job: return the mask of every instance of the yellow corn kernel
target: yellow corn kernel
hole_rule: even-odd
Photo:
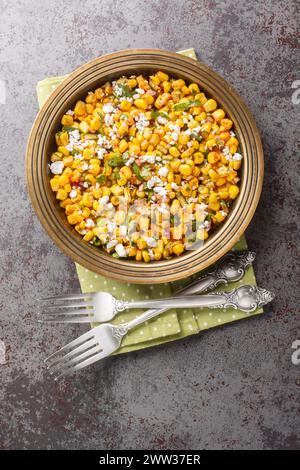
[[[149,105],[153,103],[154,101],[154,97],[150,94],[146,93],[148,94],[144,94],[143,96],[143,100]]]
[[[85,114],[86,108],[86,104],[82,101],[78,101],[75,106],[74,111],[77,116],[83,116],[81,115]]]
[[[51,162],[60,161],[62,159],[63,155],[59,152],[54,152],[53,154],[52,152],[51,158]]]
[[[133,247],[129,247],[128,250],[128,255],[129,257],[133,257],[136,256],[137,252],[137,248],[132,246]]]
[[[160,82],[164,82],[169,80],[169,76],[165,72],[159,71],[156,74],[156,76],[159,80]]]
[[[179,171],[182,175],[187,176],[191,175],[192,173],[192,169],[190,165],[185,164],[181,164],[179,167]]]
[[[81,201],[80,204],[84,206],[89,207],[89,208],[93,206],[93,197],[91,193],[84,193]]]
[[[89,125],[86,121],[82,121],[79,125],[79,127],[80,131],[84,133],[88,133],[89,129]]]
[[[126,123],[124,122],[122,122],[119,127],[118,130],[118,135],[119,133],[120,137],[123,137],[127,132],[128,134],[128,127]]]
[[[123,100],[120,104],[120,109],[123,111],[129,111],[131,108],[131,103],[129,101],[125,100]]]
[[[239,192],[239,190],[238,186],[234,185],[230,185],[228,190],[230,199],[234,199],[238,196]]]
[[[191,186],[189,184],[185,184],[182,188],[181,191],[182,195],[186,197],[190,196],[192,191]]]
[[[210,99],[203,104],[204,111],[208,113],[209,112],[215,111],[217,108],[217,103],[214,99]]]
[[[119,151],[122,153],[126,151],[128,147],[128,142],[126,140],[122,139],[119,144]]]
[[[174,160],[176,161],[171,161],[170,164],[171,169],[172,169],[174,173],[175,171],[175,173],[179,171],[179,168],[181,164],[181,161],[179,160]]]
[[[232,168],[237,171],[238,170],[240,169],[242,162],[242,160],[234,160],[230,163],[232,163]]]
[[[164,92],[167,93],[170,91],[171,87],[171,83],[168,81],[164,81],[162,84]]]
[[[184,252],[184,245],[181,243],[177,243],[174,245],[173,246],[172,250],[174,254],[178,256]]]
[[[99,116],[97,114],[96,117],[95,115],[91,121],[90,126],[91,130],[97,131],[100,127],[101,125],[101,121]]]
[[[169,150],[169,153],[174,157],[179,157],[180,155],[180,154],[179,150],[175,147],[171,147]]]
[[[220,121],[221,126],[220,127],[220,132],[225,131],[226,131],[230,130],[233,124],[233,122],[229,119],[225,118]]]
[[[188,86],[190,87],[188,87],[191,94],[196,95],[198,93],[200,93],[200,90],[197,84],[193,83]]]
[[[204,240],[208,238],[208,233],[203,228],[199,228],[196,235],[198,240]]]
[[[58,179],[58,177],[54,177],[50,179],[50,183],[52,191],[58,191],[60,187]]]
[[[127,166],[123,166],[122,168],[121,166],[120,173],[123,173],[127,179],[130,179],[132,175],[132,170]]]
[[[71,156],[67,156],[63,158],[64,167],[72,167],[73,161],[73,157]]]
[[[63,187],[67,184],[68,184],[70,180],[69,179],[68,175],[67,174],[63,174],[58,177],[58,181],[60,186]]]
[[[220,159],[220,154],[217,152],[209,152],[207,158],[208,163],[213,164],[217,163]]]
[[[124,173],[119,173],[118,177],[117,178],[117,182],[119,186],[125,186],[127,182],[127,179]]]
[[[145,192],[141,190],[139,190],[136,192],[136,196],[139,198],[144,198],[145,196]]]
[[[70,115],[67,114],[63,116],[61,120],[61,124],[64,126],[72,126],[74,121],[73,122],[73,117]]]
[[[215,184],[217,187],[224,186],[222,185],[226,184],[226,178],[219,178],[216,182],[215,180]]]
[[[147,102],[143,99],[141,98],[139,98],[134,101],[135,106],[139,109],[146,110],[148,106]]]
[[[58,147],[58,152],[62,154],[64,156],[69,156],[70,152],[65,148],[67,147],[61,146]]]
[[[88,172],[95,176],[99,175],[100,171],[100,167],[99,164],[91,164],[89,167],[89,168]]]
[[[201,152],[196,152],[193,154],[194,162],[195,164],[199,164],[203,163],[204,159],[204,154]]]
[[[91,212],[89,208],[88,207],[84,207],[82,210],[82,214],[83,218],[87,218],[89,217]]]
[[[185,83],[184,80],[180,79],[173,81],[172,84],[172,88],[175,90],[180,90],[184,85],[185,87]]]
[[[115,184],[110,187],[110,189],[111,193],[116,196],[122,195],[121,194],[123,190],[118,184]]]
[[[142,255],[144,262],[148,262],[147,263],[151,261],[150,255],[149,254],[147,250],[142,250]]]
[[[127,83],[130,88],[135,88],[137,85],[137,80],[134,78],[130,78],[132,79],[129,79]]]
[[[226,217],[226,216],[223,211],[220,211],[216,212],[216,213],[214,217],[214,221],[218,223],[221,223]]]
[[[139,250],[143,250],[147,248],[147,244],[145,240],[143,238],[139,238],[141,239],[138,239],[136,243]]]
[[[90,115],[92,115],[93,112],[95,108],[93,104],[86,104],[86,113]]]
[[[83,240],[87,241],[87,242],[91,241],[94,237],[94,235],[93,230],[91,230],[85,234],[83,238]]]
[[[206,145],[208,149],[212,148],[212,147],[216,146],[216,140],[214,139],[209,139],[208,141],[207,139]]]
[[[218,211],[220,208],[220,204],[217,199],[215,195],[211,195],[209,198],[208,203],[209,209],[213,210],[214,211]]]
[[[155,147],[157,146],[160,141],[160,138],[158,134],[153,134],[149,142],[151,144]]]
[[[190,147],[181,154],[181,158],[184,159],[189,157],[193,154],[195,149],[192,147]]]
[[[82,220],[82,219],[81,215],[75,212],[73,212],[73,213],[67,216],[67,218],[68,222],[72,225],[75,225],[81,222]]]
[[[220,109],[216,109],[212,114],[212,115],[217,122],[224,118],[225,117],[225,113],[223,109],[219,108]]]
[[[142,251],[140,250],[138,250],[136,254],[136,261],[141,261],[142,259]]]
[[[90,148],[85,148],[83,151],[83,158],[86,160],[88,160],[93,157],[95,153],[94,149]]]

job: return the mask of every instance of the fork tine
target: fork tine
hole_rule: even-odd
[[[77,317],[56,317],[50,317],[46,316],[41,319],[36,320],[40,323],[79,323],[90,323],[95,320],[93,316],[89,316],[83,315],[85,316]]]
[[[62,300],[70,300],[75,299],[73,300],[80,299],[94,298],[96,293],[92,292],[93,293],[81,293],[57,295],[56,296],[46,297],[38,300],[40,301],[47,300],[45,301]]]
[[[78,346],[95,337],[93,333],[93,329],[92,329],[77,338],[53,353],[45,359],[45,363],[52,359],[56,357],[64,351],[71,349],[76,346]]]
[[[104,351],[100,351],[102,352],[97,353],[83,361],[70,367],[66,369],[60,374],[56,376],[55,376],[54,380],[56,381],[62,377],[66,375],[68,375],[74,372],[92,364],[108,356],[106,352]]]
[[[76,308],[80,309],[78,308],[94,307],[94,305],[90,302],[74,302],[76,303],[65,304],[67,303],[55,304],[50,304],[40,305],[40,308],[45,309],[49,309],[49,310],[57,308],[58,309],[65,308],[63,309]]]
[[[70,358],[70,357],[65,360],[64,361],[65,357],[62,358],[62,361],[54,365],[53,367],[49,368],[50,373],[54,374],[58,372],[62,371],[72,366],[77,364],[93,355],[102,351],[98,343],[93,345],[86,350]]]
[[[91,339],[82,344],[76,348],[70,351],[64,355],[56,359],[46,366],[50,369],[54,368],[58,365],[62,363],[67,362],[67,360],[72,359],[72,357],[78,355],[78,354],[86,351],[97,345],[96,341],[95,343],[95,338],[91,338]]]
[[[80,309],[70,310],[61,310],[57,311],[51,310],[41,310],[39,313],[39,315],[51,316],[51,315],[55,316],[66,315],[86,315],[89,313],[93,314],[94,313],[94,309],[92,308],[90,309],[84,308]]]

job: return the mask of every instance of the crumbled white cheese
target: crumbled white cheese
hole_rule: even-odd
[[[167,118],[166,118],[162,116],[158,116],[157,121],[158,123],[164,125],[168,122]]]
[[[152,189],[156,183],[161,184],[162,182],[157,176],[153,176],[147,183],[147,185],[148,189]]]
[[[107,249],[109,250],[114,247],[118,244],[117,240],[112,240],[108,242],[106,246]]]
[[[153,155],[148,155],[146,154],[142,156],[141,159],[144,162],[146,162],[154,164],[155,162],[155,156]]]
[[[109,200],[109,196],[104,196],[102,197],[98,200],[99,204],[103,205],[107,204],[107,203]]]
[[[133,157],[131,157],[126,161],[125,166],[129,166],[128,167],[132,165],[132,164],[135,160],[135,158]]]
[[[125,257],[127,256],[125,247],[121,244],[117,244],[115,247],[115,250],[117,254],[121,257]]]
[[[104,154],[107,153],[107,150],[103,148],[99,148],[98,150],[97,148],[97,155],[99,159],[103,159]]]
[[[135,91],[135,92],[140,94],[144,94],[146,92],[144,90],[140,88],[136,88]]]
[[[169,171],[168,168],[164,167],[161,167],[158,171],[159,176],[165,177],[167,176]]]
[[[77,191],[76,190],[72,190],[69,194],[69,196],[72,200],[73,199],[77,197]]]
[[[104,113],[111,113],[115,110],[114,106],[110,103],[107,103],[103,105],[103,109],[102,107]]]
[[[230,131],[230,135],[231,137],[235,137],[237,135],[232,131]]]
[[[237,153],[236,152],[233,156],[233,160],[239,161],[242,160],[243,156],[241,154]]]
[[[174,182],[172,182],[171,185],[172,189],[177,190],[178,190],[179,186]]]
[[[157,240],[156,242],[155,238],[151,237],[145,237],[145,240],[148,246],[148,247],[152,247],[152,248],[157,246]]]
[[[84,182],[83,185],[84,188],[88,188],[89,186],[88,182]]]
[[[95,224],[93,220],[91,219],[87,219],[85,223],[86,223],[86,227],[90,228],[95,226]]]
[[[63,161],[57,161],[50,164],[50,169],[53,175],[54,174],[61,174],[63,171],[64,165]]]
[[[154,192],[155,192],[159,195],[163,197],[165,197],[167,194],[167,190],[164,188],[160,186],[154,188]]]
[[[70,109],[64,114],[72,116],[75,114],[74,111],[73,111]]]

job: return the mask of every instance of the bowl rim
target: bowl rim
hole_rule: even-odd
[[[206,65],[194,59],[172,52],[159,49],[126,49],[98,57],[82,65],[66,76],[49,97],[40,110],[33,124],[28,141],[26,153],[26,169],[28,190],[32,203],[40,221],[48,234],[60,249],[75,262],[98,274],[123,281],[140,284],[169,282],[186,277],[208,267],[231,249],[241,237],[254,215],[262,190],[264,166],[262,145],[258,129],[252,116],[243,100],[226,80]],[[44,180],[49,156],[43,150],[48,137],[45,128],[52,116],[63,103],[75,101],[73,86],[79,83],[84,95],[82,80],[87,79],[87,82],[95,81],[101,67],[105,69],[99,82],[105,82],[105,75],[115,74],[122,63],[119,75],[129,66],[146,69],[167,70],[175,67],[178,76],[188,74],[199,74],[198,82],[202,89],[217,100],[231,119],[233,113],[228,113],[226,108],[231,108],[245,120],[234,121],[235,129],[243,127],[245,132],[242,143],[248,149],[244,156],[247,163],[246,174],[255,175],[253,188],[248,185],[246,194],[245,178],[241,182],[240,193],[232,208],[226,221],[207,240],[201,249],[186,252],[179,257],[147,263],[114,258],[103,251],[83,241],[81,237],[61,216],[62,210],[55,205],[50,209],[49,193],[50,183],[47,174],[48,188],[39,185],[40,180]],[[223,96],[216,95],[207,89],[214,89],[217,85],[222,87]],[[244,191],[251,203],[244,202],[243,211],[239,210],[243,201]],[[204,75],[213,83],[203,85]],[[50,218],[46,209],[54,211],[51,215],[56,214],[56,218]],[[244,215],[242,220],[236,220],[240,211]],[[229,230],[229,221],[231,227],[235,221],[237,227]],[[221,234],[221,239],[217,241],[217,234]],[[155,60],[162,61],[155,66]],[[179,70],[185,67],[189,72]],[[248,155],[252,147],[253,153]],[[39,147],[42,140],[43,146]],[[96,256],[99,260],[95,261]]]

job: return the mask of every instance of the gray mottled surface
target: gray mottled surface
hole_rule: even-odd
[[[300,367],[291,363],[292,342],[300,337],[297,282],[299,278],[298,224],[299,190],[299,105],[293,105],[291,83],[299,78],[299,4],[298,0],[186,1],[173,0],[105,1],[14,0],[9,2],[0,0],[0,80],[6,80],[7,104],[0,106],[1,150],[0,197],[0,258],[0,338],[6,345],[6,364],[1,364],[0,448],[10,449],[69,448],[73,449],[150,448],[161,449],[300,448],[299,417]],[[47,376],[42,359],[86,328],[47,327],[38,325],[34,318],[36,296],[52,292],[79,288],[73,264],[59,252],[43,231],[29,202],[25,184],[24,155],[27,136],[38,109],[34,83],[48,75],[64,74],[92,58],[114,50],[133,47],[158,47],[174,50],[195,46],[200,59],[220,73],[234,85],[248,104],[261,130],[265,150],[266,170],[263,194],[259,208],[247,233],[250,247],[258,252],[256,270],[259,283],[277,292],[277,298],[264,316],[214,330],[187,340],[140,352],[113,358],[59,384],[55,383]]]

